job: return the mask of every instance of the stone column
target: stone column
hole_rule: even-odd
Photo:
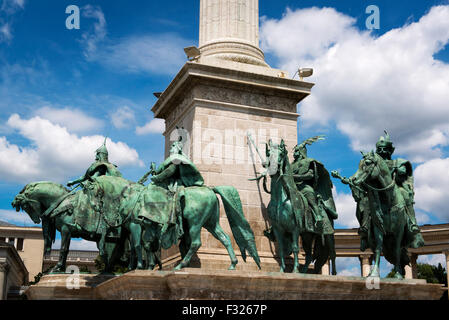
[[[361,276],[363,277],[367,277],[369,274],[371,270],[370,259],[371,255],[366,254],[362,254],[359,256],[361,268]]]
[[[446,260],[446,270],[447,274],[448,288],[448,300],[449,298],[449,250],[445,250],[443,253],[445,254]]]
[[[330,275],[330,266],[329,259],[323,266],[321,272],[322,275]]]
[[[7,292],[6,288],[7,282],[7,276],[8,274],[9,266],[7,262],[0,262],[0,300],[6,300],[7,296]]]
[[[267,66],[264,60],[264,55],[259,46],[259,15],[258,0],[200,0],[200,24],[199,47],[201,54],[200,62],[207,63],[208,58],[214,58],[263,66]]]
[[[403,268],[405,268],[405,278],[408,279],[412,279],[417,278],[417,259],[418,255],[413,253],[409,253],[410,263],[410,265],[407,265]]]

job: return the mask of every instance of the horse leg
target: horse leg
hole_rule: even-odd
[[[131,250],[134,250],[137,260],[137,269],[143,269],[142,247],[141,246],[142,236],[142,232],[141,225],[137,223],[131,222],[129,224],[129,228],[131,236]]]
[[[209,220],[205,226],[206,229],[218,240],[224,245],[228,252],[229,256],[231,260],[231,264],[228,270],[235,270],[236,265],[238,262],[234,251],[232,247],[231,241],[229,237],[224,231],[219,224],[218,220],[218,216],[214,216],[214,218]]]
[[[336,259],[334,258],[331,259],[332,265],[332,275],[337,275],[336,266]]]
[[[143,246],[145,250],[147,258],[147,269],[150,270],[154,270],[155,267],[157,263],[156,258],[154,251],[157,251],[157,240],[154,235],[153,231],[149,226],[145,225],[145,230],[142,237]]]
[[[402,279],[404,278],[402,274],[401,257],[402,250],[401,245],[405,227],[402,227],[402,232],[398,232],[400,233],[396,235],[394,242],[395,246],[394,248],[395,258],[395,264],[394,269],[395,273],[394,278],[403,280]]]
[[[70,243],[71,239],[71,235],[69,227],[67,225],[63,225],[61,228],[61,244],[59,260],[55,267],[52,270],[52,272],[64,272],[66,268],[66,261],[69,250]]]
[[[375,241],[374,260],[374,266],[370,272],[368,276],[369,277],[379,277],[380,275],[379,271],[380,265],[380,258],[383,245],[383,234],[381,230],[375,225],[373,225],[373,231]]]
[[[294,257],[293,273],[299,273],[299,262],[298,258],[299,252],[299,238],[300,234],[299,232],[299,228],[296,228],[292,233],[292,249],[294,256]]]
[[[312,233],[310,233],[306,232],[306,233],[301,234],[302,244],[305,254],[305,263],[302,269],[301,268],[301,273],[307,273],[308,271],[309,266],[313,259],[312,250],[313,239],[314,237]]]
[[[279,249],[279,253],[281,262],[280,271],[278,272],[284,272],[285,270],[284,248],[284,246],[282,234],[280,230],[276,227],[273,225],[273,230],[276,240],[277,238]]]
[[[190,246],[186,254],[179,264],[173,269],[176,270],[180,270],[185,267],[187,267],[190,263],[191,259],[193,256],[201,246],[201,225],[196,224],[194,225],[190,224],[189,234],[191,241]]]

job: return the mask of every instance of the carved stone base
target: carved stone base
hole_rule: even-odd
[[[376,283],[367,286],[366,278],[356,277],[332,276],[267,272],[223,271],[211,271],[199,269],[188,268],[180,271],[133,271],[120,276],[107,277],[87,275],[80,275],[80,289],[66,289],[66,279],[71,275],[45,275],[38,284],[30,287],[26,292],[29,299],[72,299],[127,300],[131,299],[150,300],[183,300],[198,299],[221,300],[307,300],[311,299],[332,300],[435,300],[440,299],[443,294],[442,285],[428,284],[423,280],[414,279],[410,280],[381,279],[376,290]]]

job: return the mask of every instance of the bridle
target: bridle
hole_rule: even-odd
[[[369,160],[373,162],[373,165],[370,172],[366,176],[361,183],[365,186],[370,189],[374,191],[379,192],[387,191],[393,188],[395,184],[395,175],[396,173],[393,174],[392,181],[389,185],[383,188],[377,188],[370,185],[365,181],[367,177],[371,176],[372,173],[375,167],[379,168],[378,167],[378,161]]]

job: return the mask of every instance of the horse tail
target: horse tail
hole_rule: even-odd
[[[212,189],[215,193],[220,195],[222,200],[232,233],[241,252],[242,258],[246,263],[246,251],[248,251],[249,255],[253,258],[260,270],[260,259],[256,247],[254,234],[248,222],[244,216],[240,197],[237,190],[231,186],[217,186]]]

